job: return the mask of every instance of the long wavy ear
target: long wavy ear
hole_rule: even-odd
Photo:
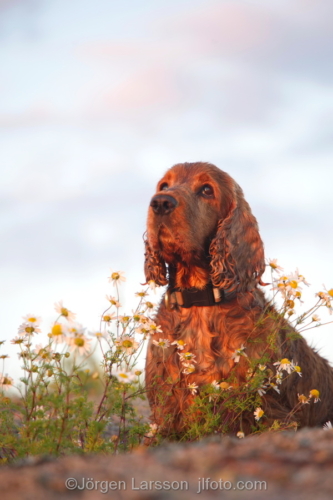
[[[144,267],[146,282],[153,280],[157,285],[162,286],[167,285],[168,281],[166,277],[166,266],[159,253],[154,251],[150,248],[146,234],[144,235],[145,253],[145,258]]]
[[[234,198],[229,213],[224,219],[219,221],[216,236],[212,241],[210,246],[211,264],[211,280],[215,287],[224,288],[233,291],[245,292],[253,289],[258,283],[265,269],[264,252],[263,242],[260,237],[257,222],[251,211],[249,204],[245,200],[241,189],[235,182],[234,187]]]

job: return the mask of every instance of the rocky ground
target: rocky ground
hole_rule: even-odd
[[[28,500],[93,499],[105,496],[121,500],[162,499],[211,499],[216,498],[257,500],[258,498],[308,500],[331,500],[333,496],[333,430],[305,429],[297,432],[268,433],[243,439],[227,437],[210,439],[194,443],[165,445],[155,448],[139,448],[133,453],[114,456],[99,455],[86,457],[71,456],[54,459],[45,457],[29,459],[10,466],[3,466],[0,470],[0,500],[24,499]]]

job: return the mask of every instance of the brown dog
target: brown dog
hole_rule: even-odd
[[[262,406],[267,423],[271,424],[277,419],[281,422],[293,422],[299,426],[317,426],[333,419],[333,371],[328,362],[315,352],[268,303],[258,286],[265,268],[263,244],[259,235],[257,222],[244,198],[242,190],[230,176],[209,163],[186,163],[173,166],[159,182],[149,207],[145,259],[146,281],[153,280],[160,285],[168,285],[166,295],[157,312],[156,321],[164,333],[156,334],[150,339],[146,364],[146,382],[153,419],[163,433],[180,432],[187,428],[186,417],[194,397],[191,393],[191,386],[200,388],[215,381],[220,383],[234,374],[232,386],[240,388],[248,382],[249,360],[261,359],[264,355],[271,373],[277,373],[273,363],[285,358],[295,361],[302,368],[302,377],[297,373],[291,373],[277,390],[268,390],[263,396]],[[253,411],[243,415],[231,416],[230,411],[222,403],[218,410],[224,418],[220,422],[229,422],[228,429],[233,432],[241,429],[249,432],[254,422]],[[311,401],[301,405],[298,395],[308,395],[311,389],[320,390],[320,401],[316,404]],[[178,347],[186,344],[184,351],[191,353],[187,366]],[[167,349],[155,344],[160,338],[169,340]],[[237,349],[246,354],[235,359]]]

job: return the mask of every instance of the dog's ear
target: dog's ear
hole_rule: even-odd
[[[264,252],[263,243],[260,237],[257,222],[253,215],[240,187],[235,182],[234,187],[234,197],[229,212],[225,218],[219,221],[216,235],[210,244],[211,266],[211,280],[215,287],[223,288],[232,291],[246,292],[251,290],[258,284],[265,269]]]
[[[161,257],[158,252],[152,250],[149,245],[148,240],[146,235],[144,236],[145,252],[145,257],[144,268],[146,280],[147,284],[152,279],[157,285],[162,286],[167,285],[168,281],[166,277],[166,265],[164,261]]]

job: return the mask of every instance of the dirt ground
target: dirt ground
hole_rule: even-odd
[[[333,496],[333,430],[305,429],[297,432],[268,433],[243,439],[216,436],[199,442],[184,444],[179,443],[163,445],[156,448],[138,448],[134,453],[111,456],[100,455],[84,457],[69,456],[56,459],[45,457],[27,459],[15,465],[0,468],[0,500],[24,499],[28,500],[91,499],[106,497],[122,500],[161,499],[211,499],[216,498],[257,500],[258,498],[304,500],[331,500]]]

